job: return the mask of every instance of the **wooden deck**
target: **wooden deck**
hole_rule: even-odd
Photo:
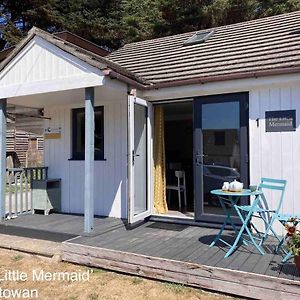
[[[84,218],[80,215],[58,214],[51,214],[47,216],[40,214],[30,214],[21,215],[14,219],[7,220],[0,225],[0,233],[5,234],[9,234],[53,241],[60,242],[79,236],[83,236],[86,234],[83,232],[84,224]],[[89,235],[90,237],[102,234],[120,227],[124,227],[124,222],[120,219],[104,217],[97,217],[95,220],[95,230]]]
[[[217,229],[158,222],[147,222],[133,229],[127,228],[121,220],[109,218],[97,218],[95,224],[95,232],[89,236],[82,236],[83,219],[81,216],[57,215],[53,214],[49,216],[27,215],[14,220],[7,221],[5,225],[0,226],[2,232],[4,227],[18,231],[26,229],[30,232],[41,231],[48,234],[52,233],[70,235],[71,239],[63,242],[63,259],[67,261],[97,267],[163,280],[181,283],[193,286],[255,299],[300,299],[300,275],[292,261],[282,264],[282,256],[273,254],[274,242],[271,238],[265,247],[266,253],[263,257],[250,245],[246,247],[242,245],[230,258],[224,259],[226,248],[222,244],[209,249],[210,243],[217,233]],[[233,237],[232,232],[226,231],[226,240],[231,241]]]

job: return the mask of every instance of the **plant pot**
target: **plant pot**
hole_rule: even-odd
[[[298,270],[300,271],[300,256],[295,256],[294,259],[294,261]]]

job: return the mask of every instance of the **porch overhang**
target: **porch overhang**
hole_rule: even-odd
[[[39,94],[83,88],[95,87],[104,85],[115,89],[115,80],[122,84],[142,88],[145,83],[134,74],[115,63],[107,59],[51,34],[34,27],[29,32],[26,38],[19,43],[0,64],[0,98],[7,98]],[[111,72],[115,72],[118,76],[112,76]]]
[[[2,70],[0,74],[0,78],[1,98],[7,98],[30,95],[68,90],[103,85],[103,81],[104,77],[101,70],[92,66],[73,55],[64,51],[56,46],[38,36],[34,36],[6,66]]]

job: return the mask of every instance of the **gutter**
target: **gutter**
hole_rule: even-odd
[[[116,79],[128,84],[136,88],[143,90],[147,89],[148,87],[152,87],[152,85],[146,85],[141,83],[136,80],[121,74],[113,70],[109,69],[103,69],[102,71],[104,75],[105,76],[109,77],[111,79]]]
[[[0,51],[0,62],[1,62],[5,59],[6,59],[7,56],[13,51],[15,47],[13,46],[8,48],[7,48]]]
[[[290,68],[281,68],[275,69],[265,70],[254,72],[243,72],[224,75],[211,76],[207,77],[200,77],[196,78],[179,80],[157,83],[153,83],[150,85],[142,84],[135,80],[122,75],[115,71],[108,69],[103,70],[104,75],[109,77],[112,79],[118,79],[133,86],[142,90],[150,90],[180,86],[196,84],[203,84],[213,82],[232,80],[239,79],[255,78],[277,75],[291,74],[296,73],[300,73],[300,65]]]

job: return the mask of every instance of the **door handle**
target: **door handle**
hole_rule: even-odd
[[[196,153],[196,159],[195,157],[196,165],[198,166],[203,164],[203,158],[209,156],[205,154],[202,154]]]
[[[208,155],[202,154],[196,154],[196,157],[203,157],[201,158],[205,157],[208,157]]]
[[[139,154],[135,154],[135,152],[136,151],[132,150],[132,163],[134,166],[135,162],[135,157],[139,157],[140,155]]]

